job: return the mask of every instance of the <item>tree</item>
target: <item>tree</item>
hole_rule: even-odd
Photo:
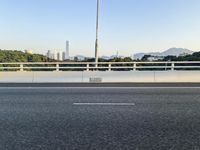
[[[148,58],[152,56],[150,55],[144,55],[141,60],[144,61],[148,61]]]

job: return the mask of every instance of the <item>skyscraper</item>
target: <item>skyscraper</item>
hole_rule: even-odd
[[[69,59],[70,58],[69,53],[69,41],[66,41],[66,48],[65,59]]]
[[[63,60],[62,51],[59,51],[57,54],[57,60],[62,61]]]
[[[52,55],[50,50],[48,50],[47,55],[47,57],[52,59]]]
[[[63,62],[66,58],[64,57],[66,57],[65,54],[66,56],[65,52],[62,52],[62,58]]]
[[[53,57],[54,60],[58,60],[58,56],[57,58],[58,54],[57,56],[57,52],[58,51],[54,50]]]

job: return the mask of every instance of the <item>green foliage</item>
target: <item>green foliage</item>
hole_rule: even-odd
[[[0,50],[0,62],[4,63],[9,62],[43,62],[54,61],[42,55],[38,54],[30,54],[19,51],[5,50]]]
[[[200,61],[200,52],[196,52],[191,55],[179,56],[180,57],[174,56],[170,56],[170,55],[163,58],[165,59],[159,61]],[[148,58],[152,56],[150,55],[144,55],[142,59],[140,60],[143,61],[148,61]]]
[[[200,52],[196,52],[191,55],[181,56],[178,57],[174,56],[166,56],[164,59],[164,61],[200,61]]]
[[[131,62],[133,60],[129,57],[121,58],[115,57],[117,58],[110,59],[109,62]]]
[[[44,56],[40,54],[31,54],[25,53],[21,51],[5,50],[0,50],[0,62],[4,63],[9,62],[55,62],[55,60],[50,59],[45,56]],[[177,57],[175,56],[168,56],[164,57],[163,61],[200,61],[200,52],[196,52],[191,55],[181,56]],[[129,62],[134,61],[129,57],[121,58],[117,58],[118,57],[108,60],[100,58],[99,61],[100,62]],[[83,61],[80,62],[93,62],[96,60],[93,58],[87,58]],[[151,55],[145,55],[142,59],[141,61],[147,61],[150,56]],[[74,62],[79,61],[75,59]]]
[[[148,58],[152,56],[150,55],[144,55],[141,60],[144,61],[148,61]]]

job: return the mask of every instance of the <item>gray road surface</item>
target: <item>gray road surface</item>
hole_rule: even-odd
[[[3,150],[152,150],[200,150],[200,88],[162,88],[164,87],[156,88],[147,88],[143,87],[135,88],[72,88],[35,88],[13,88],[6,88],[0,87],[0,149]]]

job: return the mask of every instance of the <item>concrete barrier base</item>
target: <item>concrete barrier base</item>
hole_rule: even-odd
[[[109,71],[101,72],[95,71],[73,72],[57,72],[53,71],[55,72],[0,72],[0,83],[88,83],[92,82],[111,83],[177,83],[200,83],[200,71]]]

